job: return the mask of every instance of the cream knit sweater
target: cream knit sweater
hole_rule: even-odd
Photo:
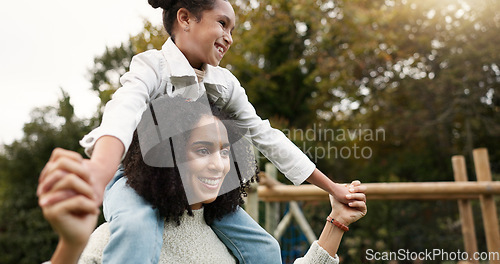
[[[237,261],[208,225],[206,223],[203,216],[203,209],[198,210],[193,210],[194,217],[188,216],[186,212],[181,218],[181,223],[179,227],[174,222],[166,222],[163,237],[164,242],[162,248],[159,263],[164,264],[170,263],[181,264],[212,263],[216,264],[237,263]],[[108,224],[104,223],[95,230],[91,236],[87,246],[81,256],[78,264],[102,264],[102,255],[104,248],[108,242],[110,234]],[[334,264],[339,264],[338,256],[332,257],[315,241],[310,248],[304,257],[296,260],[294,264],[311,264],[315,263]]]

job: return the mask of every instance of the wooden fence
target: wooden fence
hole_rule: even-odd
[[[470,199],[480,199],[482,216],[488,252],[500,252],[500,238],[499,225],[494,197],[494,195],[500,195],[500,181],[492,181],[492,177],[487,150],[483,148],[473,150],[473,156],[477,182],[468,181],[464,156],[452,156],[452,162],[455,182],[411,182],[389,183],[366,183],[367,189],[366,194],[368,200],[458,200],[465,250],[471,256],[478,251],[472,211]],[[259,200],[265,202],[266,209],[265,214],[265,229],[279,239],[294,216],[298,224],[310,242],[317,240],[306,219],[303,215],[296,201],[328,200],[328,193],[317,187],[312,185],[295,186],[282,184],[276,181],[276,170],[272,164],[267,164],[263,184],[253,186],[254,191],[249,193],[246,210],[254,219],[258,219],[258,208]],[[290,211],[279,221],[278,202],[290,202]],[[500,264],[500,260],[489,260],[493,264]],[[471,263],[479,263],[477,260]]]

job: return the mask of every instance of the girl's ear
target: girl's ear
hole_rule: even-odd
[[[180,28],[182,29],[189,28],[189,25],[191,21],[191,13],[185,8],[180,8],[177,13],[177,20],[179,27]]]

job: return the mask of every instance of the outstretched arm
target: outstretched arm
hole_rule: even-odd
[[[339,184],[335,183],[331,180],[324,174],[320,170],[316,168],[310,176],[305,180],[308,182],[324,190],[330,194],[338,201],[344,204],[348,204],[354,201],[346,197],[350,192],[343,184]]]
[[[358,220],[365,215],[367,211],[366,204],[366,197],[364,193],[367,188],[358,181],[354,181],[349,185],[340,185],[344,188],[347,189],[350,193],[347,198],[351,201],[347,205],[340,202],[331,195],[329,196],[332,209],[330,214],[318,241],[314,242],[304,257],[297,259],[294,263],[296,264],[309,263],[321,263],[336,264],[340,263],[336,254],[344,233],[348,229],[348,225]]]
[[[345,204],[349,204],[349,200],[345,197],[349,192],[341,184],[337,184],[330,180],[327,176],[317,169],[315,165],[282,131],[272,128],[267,120],[263,121],[257,114],[255,109],[249,101],[245,91],[241,86],[238,80],[231,74],[234,89],[229,99],[226,104],[221,106],[223,110],[235,116],[237,120],[237,124],[243,128],[248,130],[248,136],[251,138],[252,142],[259,150],[263,154],[291,181],[296,185],[298,185],[306,181],[317,186],[331,194],[338,200]]]
[[[60,149],[56,149],[42,172],[43,177],[40,177],[40,181],[39,186],[43,186],[49,183],[53,186],[49,191],[42,192],[39,196],[39,205],[41,206],[44,216],[59,236],[59,243],[51,259],[52,264],[77,263],[81,253],[84,249],[91,234],[97,223],[97,218],[99,214],[99,203],[95,197],[94,192],[89,182],[90,178],[89,174],[84,168],[81,156],[77,153],[70,151]]]
[[[352,189],[351,193],[347,195],[349,200],[352,200],[347,205],[340,202],[330,195],[330,201],[332,208],[332,210],[329,217],[342,224],[347,226],[363,217],[367,212],[365,190],[366,192],[366,186],[362,186],[359,181],[353,181],[350,186],[344,187],[346,189]],[[337,252],[341,240],[344,232],[341,228],[330,222],[327,221],[318,241],[319,245],[328,252],[330,256],[334,256]]]

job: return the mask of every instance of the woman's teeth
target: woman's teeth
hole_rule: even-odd
[[[207,185],[216,186],[219,184],[220,180],[221,179],[216,179],[202,178],[198,178],[201,182],[207,184]]]

